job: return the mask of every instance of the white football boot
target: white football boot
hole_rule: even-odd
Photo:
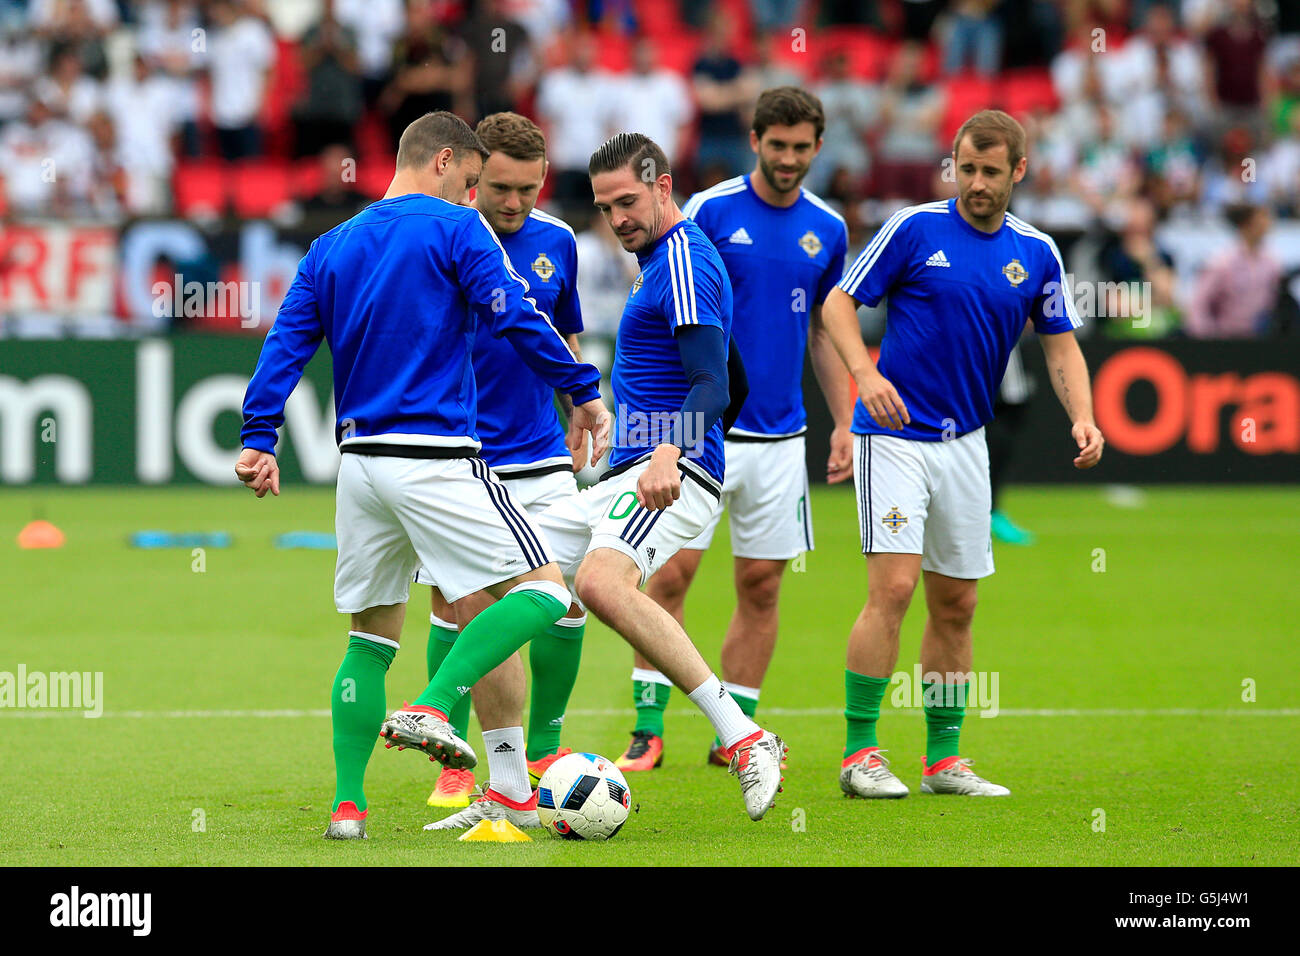
[[[457,735],[449,723],[431,714],[406,710],[397,710],[385,720],[378,734],[386,740],[385,748],[397,746],[400,751],[409,747],[426,752],[432,761],[437,761],[453,769],[470,769],[476,765],[477,759],[472,747]]]
[[[782,791],[781,764],[788,750],[781,738],[768,731],[761,730],[737,743],[730,757],[729,772],[738,776],[749,817],[756,822],[775,804],[776,794]]]
[[[330,823],[325,831],[324,838],[341,840],[358,839],[366,839],[366,820],[367,812],[358,811],[355,803],[351,801],[344,801],[332,814]]]
[[[922,777],[921,792],[931,794],[965,795],[974,796],[1009,796],[1012,792],[1007,788],[990,782],[976,775],[970,768],[972,761],[968,758],[952,757],[941,760],[932,768],[926,767]]]
[[[840,788],[847,796],[871,799],[895,799],[905,797],[910,793],[909,788],[889,770],[889,761],[882,755],[886,752],[874,746],[859,751],[844,761],[839,777]]]
[[[521,803],[512,801],[489,788],[480,790],[481,796],[466,808],[441,820],[425,825],[424,830],[436,830],[467,829],[484,820],[491,821],[506,820],[518,828],[540,828],[541,824],[537,810],[537,791],[533,791],[528,801]]]

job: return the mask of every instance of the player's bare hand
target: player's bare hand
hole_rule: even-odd
[[[902,430],[905,425],[910,423],[910,416],[900,396],[892,384],[877,372],[858,382],[859,396],[868,412],[880,426],[893,430]]]
[[[1098,464],[1101,458],[1104,445],[1104,439],[1100,431],[1093,423],[1080,422],[1073,425],[1071,433],[1080,450],[1079,455],[1073,461],[1074,466],[1079,469],[1088,469]]]
[[[571,420],[566,435],[566,446],[571,453],[573,473],[578,473],[587,465],[588,451],[587,432],[576,426]]]
[[[581,439],[585,433],[590,433],[592,437],[590,464],[594,465],[599,462],[609,448],[613,424],[612,417],[601,399],[597,398],[584,404],[575,406],[571,422],[568,444],[571,453],[575,450],[573,442],[575,434]]]
[[[644,507],[651,510],[660,510],[668,508],[681,495],[681,477],[677,462],[680,456],[680,449],[670,445],[659,445],[651,456],[650,463],[638,480],[637,489],[638,502]]]
[[[830,440],[830,453],[827,464],[827,483],[832,484],[841,482],[853,476],[853,438],[848,426],[838,426],[833,430]]]
[[[245,447],[241,452],[235,468],[236,476],[260,498],[265,496],[268,490],[277,497],[280,492],[278,462],[273,454]]]

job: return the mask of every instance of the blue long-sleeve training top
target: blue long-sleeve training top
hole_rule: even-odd
[[[379,201],[312,242],[267,336],[244,398],[243,446],[273,453],[287,400],[323,336],[333,357],[337,441],[341,449],[380,448],[399,454],[472,453],[479,445],[476,434],[476,386],[471,357],[476,333],[504,337],[549,386],[571,395],[575,406],[599,398],[599,373],[591,364],[575,362],[563,339],[529,296],[529,284],[515,271],[497,238],[478,211],[419,193]]]

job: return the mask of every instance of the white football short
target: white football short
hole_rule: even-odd
[[[576,497],[579,493],[574,474],[568,465],[564,470],[537,475],[528,475],[513,478],[509,472],[492,471],[509,492],[511,500],[535,519],[544,510],[557,502]],[[421,566],[415,571],[414,582],[423,585],[435,585],[435,579]]]
[[[983,427],[950,441],[920,441],[884,435],[855,435],[855,488],[863,553],[909,553],[922,555],[922,569],[955,578],[974,579],[991,575],[994,570],[990,530],[991,496],[987,447]]]
[[[570,586],[585,555],[599,548],[612,548],[630,556],[641,572],[641,585],[677,551],[700,534],[720,507],[721,488],[716,480],[691,463],[678,463],[682,473],[680,497],[664,510],[650,510],[638,505],[636,491],[638,479],[649,465],[648,457],[627,469],[603,479],[572,498],[553,505],[537,516],[537,522]]]
[[[335,584],[335,605],[341,613],[353,613],[372,607],[406,602],[414,570],[421,565],[449,602],[546,564],[552,560],[537,527],[481,458],[423,459],[343,453],[337,483],[336,528],[338,547]]]
[[[726,440],[725,445],[726,468],[721,507],[703,533],[684,547],[694,550],[708,550],[724,508],[729,516],[732,556],[755,559],[788,560],[814,548],[807,473],[805,436],[768,441]]]

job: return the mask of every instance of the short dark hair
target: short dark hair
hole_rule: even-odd
[[[955,158],[962,140],[969,133],[975,151],[989,150],[999,144],[1005,144],[1010,165],[1013,170],[1026,153],[1026,134],[1020,123],[1008,114],[1000,110],[988,109],[974,114],[964,122],[955,135],[952,146],[952,152]]]
[[[410,123],[401,135],[398,147],[396,166],[398,170],[408,168],[422,169],[442,150],[450,147],[457,162],[468,152],[476,152],[485,160],[490,153],[471,128],[455,114],[445,111],[427,113]]]
[[[588,171],[591,177],[603,172],[610,172],[629,166],[647,185],[654,182],[663,174],[672,174],[669,162],[662,149],[644,133],[618,133],[606,141],[590,157]]]
[[[1260,206],[1247,203],[1235,203],[1224,207],[1224,214],[1227,219],[1234,229],[1240,230],[1247,226],[1261,210]]]
[[[540,128],[531,120],[517,113],[505,111],[491,114],[480,121],[475,129],[475,133],[484,146],[492,152],[500,152],[515,160],[530,161],[546,157],[546,140]]]
[[[760,140],[770,126],[793,126],[809,121],[814,127],[816,140],[822,137],[826,123],[824,110],[821,102],[815,95],[796,87],[786,86],[765,90],[758,99],[751,127]]]

